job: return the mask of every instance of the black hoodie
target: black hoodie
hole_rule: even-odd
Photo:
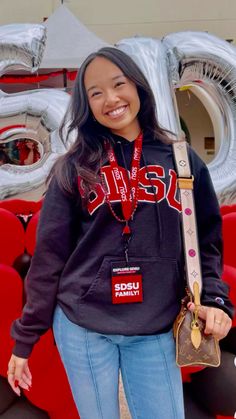
[[[132,234],[129,247],[129,262],[141,267],[143,279],[143,301],[130,304],[112,304],[111,277],[111,267],[114,262],[124,263],[124,245],[122,235],[123,224],[116,220],[106,202],[102,186],[98,185],[95,192],[91,193],[88,208],[83,208],[81,195],[83,191],[79,178],[76,196],[69,196],[60,189],[55,178],[51,181],[41,213],[37,235],[37,245],[26,281],[27,301],[21,318],[14,322],[12,328],[12,336],[16,341],[13,353],[21,357],[28,357],[39,337],[52,326],[54,308],[58,303],[66,315],[71,321],[81,326],[105,334],[141,335],[165,332],[171,328],[180,308],[180,303],[185,290],[183,251],[180,231],[181,209],[178,197],[172,147],[157,140],[144,135],[139,184],[139,202],[133,219],[130,223]],[[189,153],[194,182],[194,191],[201,257],[203,280],[202,304],[221,308],[232,317],[234,308],[227,297],[227,285],[221,281],[222,253],[221,218],[218,204],[207,168],[191,148]],[[118,162],[123,171],[130,167],[134,143],[117,136],[114,139],[114,149]],[[102,169],[114,211],[121,217],[121,211],[117,187],[108,162]]]

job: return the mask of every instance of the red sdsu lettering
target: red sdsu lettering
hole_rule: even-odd
[[[166,186],[164,182],[159,179],[159,177],[164,178],[165,176],[164,168],[160,166],[148,165],[146,171],[146,167],[142,167],[140,170],[140,175],[139,180],[140,184],[139,195],[139,201],[146,202],[157,202],[155,201],[161,202],[165,197]],[[150,181],[151,178],[151,183]],[[156,199],[155,197],[156,194]]]
[[[101,170],[102,174],[103,174],[109,196],[110,201],[114,202],[118,202],[120,201],[119,192],[118,186],[113,171],[110,166],[104,166]],[[125,169],[121,167],[119,167],[119,175],[122,180],[124,188],[127,192],[127,186],[128,182],[127,173]]]
[[[181,205],[176,196],[177,194],[177,173],[172,169],[170,169],[168,175],[169,180],[168,185],[168,191],[166,184],[162,179],[166,179],[166,174],[164,168],[158,165],[150,165],[140,168],[139,173],[139,192],[138,201],[150,203],[160,202],[165,199],[167,200],[169,206],[181,213]],[[101,170],[106,186],[110,202],[118,202],[126,198],[127,186],[129,182],[125,168],[119,167],[119,171],[114,175],[114,173],[110,166],[104,166]],[[101,185],[97,184],[94,190],[90,195],[88,206],[88,210],[91,215],[105,202],[105,194]],[[117,177],[121,178],[123,184],[121,200],[120,197],[118,187],[116,181]],[[84,191],[81,178],[79,176],[78,183],[79,191],[82,197],[84,197]]]
[[[168,190],[166,198],[168,202],[171,207],[177,209],[180,213],[181,211],[181,203],[176,199],[177,185],[177,175],[175,171],[171,169],[169,170],[170,180],[170,181]]]
[[[92,215],[96,209],[102,205],[105,201],[105,195],[101,184],[96,184],[96,186],[94,190],[90,193],[90,195],[87,207],[89,213]],[[79,176],[78,178],[78,188],[82,198],[84,198],[84,193],[83,182],[81,178]]]

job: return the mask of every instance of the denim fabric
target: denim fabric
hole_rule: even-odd
[[[81,327],[73,323],[66,317],[61,308],[57,306],[54,317],[53,328],[57,346],[67,373],[74,399],[80,415],[81,419],[119,419],[118,382],[120,368],[123,380],[124,388],[132,419],[184,419],[183,396],[181,374],[175,362],[175,348],[172,331],[164,334],[147,336],[104,335]]]

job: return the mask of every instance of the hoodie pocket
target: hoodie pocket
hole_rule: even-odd
[[[184,281],[182,281],[176,260],[169,258],[150,257],[144,258],[134,258],[130,257],[130,263],[140,266],[142,273],[143,295],[143,302],[139,302],[119,304],[112,304],[111,275],[111,270],[112,262],[117,263],[125,263],[122,258],[109,257],[105,257],[95,278],[86,292],[80,299],[80,306],[79,311],[80,315],[79,324],[85,327],[101,333],[110,333],[126,335],[132,335],[153,334],[170,328],[179,310],[180,297]]]
[[[142,275],[144,304],[148,301],[154,301],[157,305],[159,301],[162,306],[165,301],[170,303],[177,299],[178,291],[177,282],[178,274],[177,263],[175,259],[169,258],[152,257],[142,258],[136,258],[130,257],[130,264],[140,266]],[[112,304],[111,273],[112,263],[118,263],[122,266],[126,266],[123,258],[118,258],[110,256],[105,256],[95,278],[85,293],[81,296],[81,301],[86,302],[91,302]]]
[[[86,292],[81,296],[81,301],[89,300],[90,301],[103,301],[111,301],[111,263],[115,261],[116,262],[122,261],[124,258],[120,258],[105,256],[97,273],[97,274]]]

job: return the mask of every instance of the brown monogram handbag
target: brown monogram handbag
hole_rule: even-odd
[[[191,174],[187,150],[187,146],[185,141],[175,141],[173,145],[174,154],[178,177],[178,184],[182,208],[182,232],[185,256],[185,263],[187,283],[186,297],[182,301],[181,310],[174,323],[174,334],[176,341],[176,362],[178,366],[211,366],[216,367],[220,365],[220,352],[219,343],[213,335],[204,335],[205,322],[198,317],[198,311],[200,304],[200,298],[202,287],[202,279],[200,263],[194,202],[193,191],[193,185],[194,179]],[[187,303],[190,301],[194,302],[196,309],[192,314],[187,308]]]
[[[176,362],[179,367],[188,366],[212,366],[216,367],[220,365],[220,350],[218,341],[214,337],[213,335],[204,335],[205,322],[199,318],[196,318],[198,313],[191,313],[187,308],[188,297],[183,300],[181,310],[174,324],[174,334],[176,341]]]

